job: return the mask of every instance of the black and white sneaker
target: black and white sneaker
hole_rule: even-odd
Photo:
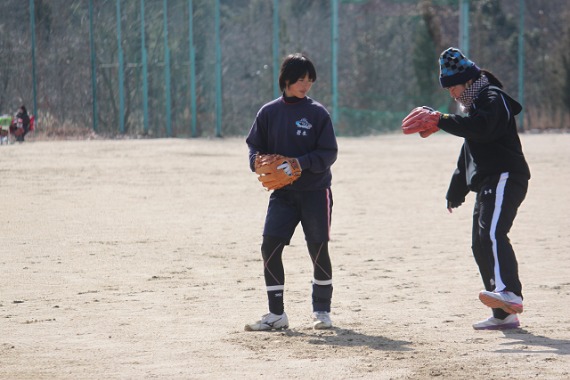
[[[245,331],[265,331],[286,329],[289,327],[288,318],[285,312],[280,315],[270,313],[263,315],[260,320],[250,324],[245,324]]]

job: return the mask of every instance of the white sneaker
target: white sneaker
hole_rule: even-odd
[[[330,329],[332,326],[332,322],[330,317],[330,313],[325,311],[317,311],[313,313],[313,325],[314,329]]]
[[[499,330],[519,328],[520,324],[519,320],[516,314],[511,314],[504,319],[500,319],[493,317],[487,319],[473,324],[473,328],[476,330]]]
[[[522,298],[513,293],[509,291],[494,292],[486,291],[481,291],[479,294],[479,298],[483,304],[489,307],[494,308],[501,308],[506,312],[510,314],[518,314],[523,312]]]
[[[281,315],[278,315],[271,313],[266,314],[262,316],[261,320],[254,322],[256,323],[246,324],[244,330],[246,331],[260,331],[279,330],[288,328],[288,318],[285,312]]]

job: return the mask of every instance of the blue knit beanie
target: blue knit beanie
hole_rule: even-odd
[[[470,80],[478,78],[481,72],[474,62],[465,57],[459,49],[451,47],[442,53],[439,59],[440,69],[440,78],[439,78],[442,88],[446,88],[460,84],[464,84]]]

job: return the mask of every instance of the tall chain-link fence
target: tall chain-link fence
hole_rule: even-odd
[[[503,81],[506,91],[524,103],[523,125],[526,130],[569,129],[570,108],[570,3],[566,0],[155,0],[5,0],[0,3],[0,114],[12,113],[23,103],[37,116],[38,133],[62,134],[93,130],[106,136],[225,136],[246,134],[259,107],[276,96],[275,71],[285,55],[295,52],[306,53],[316,64],[318,79],[309,95],[324,104],[334,116],[337,134],[347,136],[373,134],[397,129],[403,116],[414,106],[426,104],[444,111],[454,107],[447,93],[439,88],[437,58],[443,49],[450,46],[464,48],[468,56],[481,67],[489,69]]]

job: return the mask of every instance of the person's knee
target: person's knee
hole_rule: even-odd
[[[269,236],[264,236],[261,248],[262,257],[267,261],[271,256],[277,252],[281,252],[286,243],[283,239]]]
[[[314,269],[314,278],[318,280],[330,280],[332,277],[332,266],[330,257],[328,249],[328,242],[322,242],[320,243],[307,243],[310,255],[313,261]]]
[[[326,252],[328,255],[328,243],[329,242],[325,241],[323,242],[319,242],[315,243],[311,242],[307,242],[307,246],[309,251],[312,255]]]
[[[480,243],[484,245],[485,246],[491,243],[492,241],[490,231],[487,229],[480,228],[478,232],[478,236]]]

